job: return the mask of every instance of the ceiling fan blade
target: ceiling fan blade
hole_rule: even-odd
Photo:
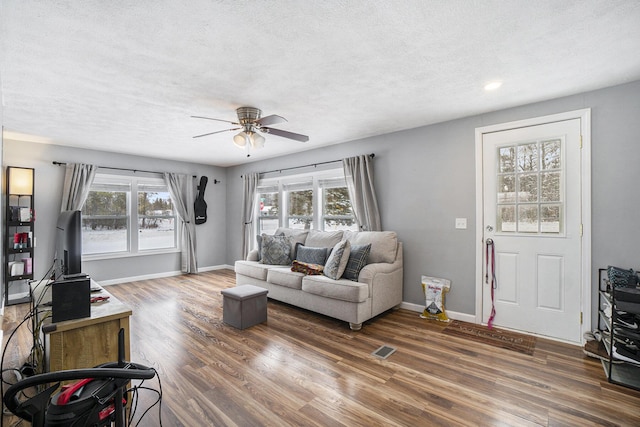
[[[225,132],[238,130],[243,128],[235,128],[231,129],[227,129],[219,131],[212,132],[199,135],[193,136],[193,138],[197,138],[215,134]]]
[[[210,120],[223,122],[230,123],[236,125],[240,125],[239,123],[221,119],[212,118],[200,116],[191,116],[192,118],[196,118]]]
[[[302,142],[306,142],[310,139],[308,136],[278,129],[272,128],[268,128],[264,127],[260,129],[266,133]]]
[[[277,115],[270,115],[258,119],[254,122],[262,126],[270,125],[278,123],[287,122],[287,121],[284,117]]]

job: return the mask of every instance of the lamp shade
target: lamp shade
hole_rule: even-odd
[[[244,131],[239,133],[233,137],[234,144],[240,149],[244,148],[247,143],[248,136]]]
[[[256,149],[263,148],[264,146],[265,138],[259,134],[255,133],[251,135],[251,144],[252,148]]]
[[[33,186],[34,170],[30,168],[26,168],[8,167],[9,173],[8,185],[9,183],[8,193],[12,195],[33,195]]]

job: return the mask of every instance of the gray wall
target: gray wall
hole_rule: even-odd
[[[447,309],[475,315],[475,128],[500,123],[586,108],[592,108],[592,269],[594,309],[591,318],[596,319],[596,289],[597,269],[612,264],[640,269],[640,257],[636,248],[640,242],[640,227],[635,223],[640,205],[635,189],[640,177],[640,80],[629,84],[423,127],[406,131],[374,137],[228,169],[227,194],[228,242],[227,263],[231,264],[241,253],[239,234],[242,187],[240,175],[246,172],[256,172],[338,159],[349,156],[374,152],[375,181],[384,230],[396,230],[405,247],[404,302],[424,304],[420,281],[421,274],[452,279],[452,287],[447,299]],[[468,218],[467,230],[456,230],[453,225],[456,217]]]
[[[213,185],[214,178],[226,182],[226,170],[222,168],[204,165],[147,158],[44,144],[4,140],[4,166],[25,166],[35,168],[35,208],[36,212],[35,233],[37,241],[34,258],[36,279],[42,277],[53,262],[55,227],[57,216],[60,211],[62,187],[64,179],[65,167],[53,165],[52,161],[93,163],[100,166],[183,173],[208,176],[209,184],[205,193],[205,200],[208,205],[208,223],[196,226],[198,262],[200,268],[214,267],[224,265],[226,258],[225,200],[227,196],[224,184]],[[170,254],[151,255],[90,261],[83,261],[83,271],[91,275],[95,280],[106,282],[129,278],[157,276],[181,270],[179,252]]]
[[[405,265],[404,302],[423,305],[420,275],[425,274],[452,279],[452,288],[447,300],[448,310],[470,314],[475,313],[475,128],[483,126],[585,108],[592,108],[592,236],[593,320],[595,316],[597,269],[611,264],[640,268],[640,261],[636,248],[640,240],[640,229],[635,222],[640,203],[634,189],[640,178],[640,81],[624,85],[419,128],[350,142],[226,169],[222,168],[24,142],[4,141],[4,165],[36,167],[36,234],[38,241],[36,252],[36,274],[42,274],[53,254],[53,229],[60,202],[63,168],[51,165],[52,160],[93,163],[108,166],[190,173],[209,176],[210,182],[206,195],[209,211],[209,222],[197,227],[199,267],[231,266],[241,253],[240,232],[241,228],[242,174],[333,160],[360,154],[375,153],[374,163],[377,189],[384,229],[397,231],[405,246]],[[178,256],[164,255],[143,258],[106,260],[86,263],[86,270],[99,281],[160,274],[179,270]],[[456,217],[468,218],[467,230],[456,230],[453,223]],[[212,185],[213,178],[222,180],[222,184]]]

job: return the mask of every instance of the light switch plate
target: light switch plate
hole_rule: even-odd
[[[466,229],[467,227],[467,218],[456,218],[455,221],[455,228],[458,229]]]

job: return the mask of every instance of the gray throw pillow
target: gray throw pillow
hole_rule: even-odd
[[[259,261],[261,261],[262,257],[262,235],[257,235],[256,238],[257,242],[258,260]]]
[[[290,265],[292,261],[291,256],[292,249],[291,238],[286,236],[272,236],[264,234],[262,236],[262,247],[260,263],[272,265]]]
[[[371,243],[366,245],[355,245],[351,246],[351,250],[347,264],[342,276],[343,278],[348,279],[353,281],[357,281],[360,271],[367,263],[367,259],[371,249]]]
[[[323,271],[324,275],[335,280],[339,279],[342,275],[347,264],[350,251],[350,242],[346,240],[336,244],[328,258]]]
[[[302,262],[313,264],[321,265],[325,265],[327,258],[328,252],[328,248],[323,248],[307,247],[301,244],[297,245],[296,260]]]

